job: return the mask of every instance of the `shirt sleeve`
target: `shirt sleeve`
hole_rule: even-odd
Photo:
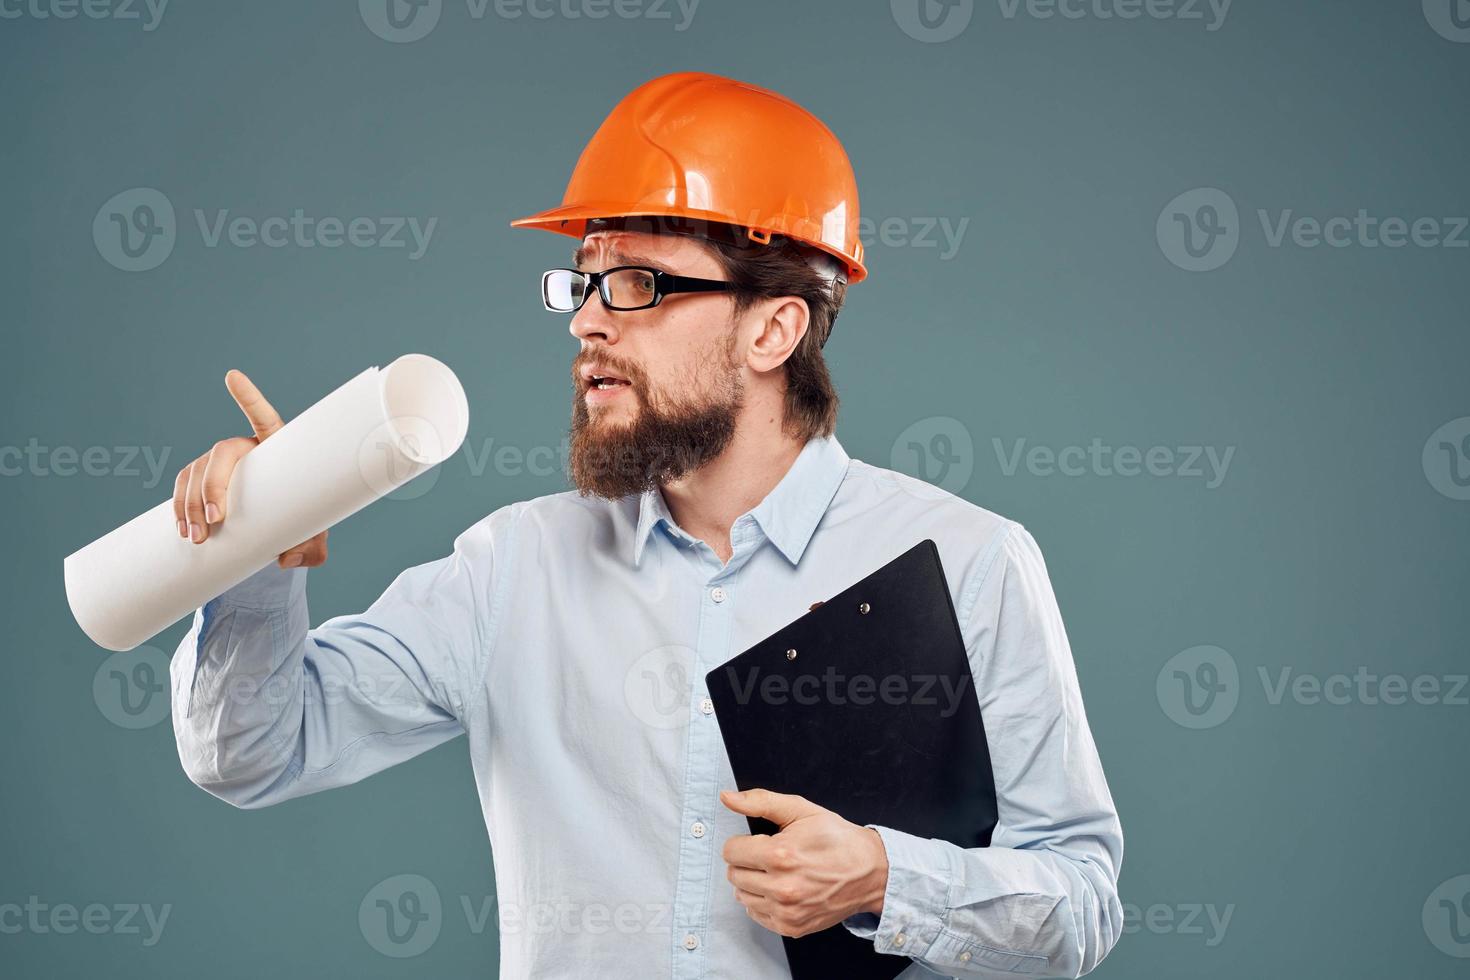
[[[967,848],[873,824],[886,846],[890,869],[881,917],[866,912],[843,920],[850,932],[873,941],[877,951],[908,956],[940,974],[962,978],[993,978],[1021,974],[1076,978],[1091,971],[1114,946],[1124,924],[1116,886],[1123,850],[1121,827],[1087,722],[1066,633],[1040,550],[1026,528],[1011,523],[992,560],[977,573],[979,580],[957,605],[990,749],[999,817],[989,848]]]
[[[273,563],[199,608],[170,662],[172,709],[177,748],[186,775],[201,788],[238,807],[254,808],[353,782],[423,752],[462,733],[469,690],[481,676],[494,638],[492,606],[513,508],[497,510],[458,536],[449,555],[402,571],[365,613],[333,617],[309,629],[305,568],[284,569]]]

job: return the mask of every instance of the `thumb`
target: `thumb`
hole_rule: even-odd
[[[783,828],[798,819],[823,812],[823,808],[801,796],[774,792],[758,788],[740,792],[725,790],[720,793],[721,800],[729,809],[747,816],[765,817]]]

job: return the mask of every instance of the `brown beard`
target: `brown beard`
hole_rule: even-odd
[[[574,389],[568,460],[569,476],[582,496],[593,495],[612,500],[642,492],[691,473],[726,450],[735,433],[737,416],[744,403],[744,386],[734,356],[736,333],[731,329],[723,348],[712,356],[717,374],[713,394],[700,394],[700,402],[672,402],[667,408],[645,395],[650,391],[645,375],[638,371],[623,374],[634,384],[629,394],[639,401],[635,420],[630,424],[593,420],[584,400],[585,388],[578,377]],[[596,358],[621,371],[629,369],[604,357]],[[590,358],[578,356],[574,369]]]

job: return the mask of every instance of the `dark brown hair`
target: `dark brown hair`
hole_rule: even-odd
[[[614,219],[595,219],[587,224],[586,231],[615,228],[658,234],[682,234],[697,238],[709,249],[728,279],[735,284],[733,316],[738,317],[761,299],[794,296],[804,299],[809,309],[808,330],[785,362],[786,380],[784,427],[787,433],[802,440],[834,432],[839,401],[822,353],[845,299],[847,280],[844,268],[831,255],[780,235],[773,235],[768,245],[749,239],[742,228],[724,224],[648,216]]]
[[[656,235],[688,235],[706,245],[735,288],[733,316],[737,317],[760,300],[791,295],[805,299],[809,314],[806,333],[786,361],[786,407],[784,425],[787,434],[805,440],[817,435],[831,435],[836,426],[838,398],[822,353],[847,293],[847,271],[830,255],[783,235],[772,235],[769,244],[751,240],[739,226],[670,217],[640,215],[588,220],[587,232],[616,228]]]
[[[766,245],[748,241],[734,245],[717,239],[706,241],[727,277],[740,288],[735,292],[733,315],[737,317],[761,299],[795,295],[805,300],[809,310],[809,328],[785,362],[786,380],[784,427],[789,434],[804,441],[815,435],[829,435],[834,431],[839,401],[822,352],[845,298],[847,277],[828,271],[825,253],[810,254],[816,251],[788,239],[776,237]]]

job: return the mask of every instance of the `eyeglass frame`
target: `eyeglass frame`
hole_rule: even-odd
[[[591,294],[596,290],[606,310],[617,312],[635,311],[657,307],[666,296],[684,293],[705,293],[737,291],[739,287],[730,281],[676,275],[649,266],[635,265],[623,265],[597,272],[588,272],[578,269],[561,267],[548,270],[542,276],[543,307],[549,312],[574,314],[583,307]],[[602,286],[603,279],[610,274],[630,269],[651,273],[654,279],[654,295],[651,302],[636,307],[613,306]],[[583,297],[571,311],[551,307],[547,301],[547,279],[556,272],[570,272],[585,277]]]

